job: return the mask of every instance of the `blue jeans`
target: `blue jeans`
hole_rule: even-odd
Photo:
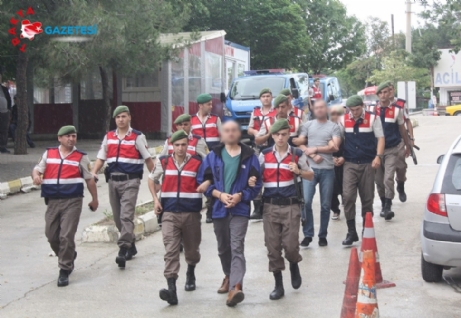
[[[319,184],[321,207],[320,229],[318,234],[319,238],[326,238],[330,215],[331,200],[334,186],[335,176],[334,169],[321,169],[313,168],[314,174],[314,179],[311,181],[303,180],[303,186],[305,205],[304,213],[305,223],[303,227],[303,232],[305,237],[314,237],[314,223],[312,205],[313,200],[316,190],[316,185]]]

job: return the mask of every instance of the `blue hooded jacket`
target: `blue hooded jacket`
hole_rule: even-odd
[[[257,157],[252,148],[240,143],[241,151],[239,167],[236,178],[232,186],[229,194],[242,193],[242,200],[234,207],[226,209],[224,205],[220,200],[216,199],[213,206],[212,217],[214,219],[225,218],[229,213],[233,215],[248,217],[250,216],[250,203],[259,193],[262,187],[262,180],[260,170],[260,165]],[[208,197],[212,197],[213,190],[224,191],[224,163],[221,154],[224,144],[219,144],[208,154],[202,163],[197,178],[198,183],[200,184],[208,180],[212,182],[205,194]],[[255,187],[250,187],[247,180],[254,175],[257,179]]]

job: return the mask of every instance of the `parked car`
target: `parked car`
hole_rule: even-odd
[[[461,134],[452,145],[446,154],[439,157],[437,161],[440,165],[433,187],[427,200],[421,230],[422,251],[421,262],[422,276],[425,281],[430,282],[436,282],[442,280],[442,273],[444,269],[461,266]]]
[[[445,115],[448,116],[461,116],[461,104],[457,105],[447,106],[445,109]]]
[[[223,121],[231,119],[235,120],[241,124],[242,129],[245,135],[248,128],[252,111],[257,106],[261,106],[259,98],[259,92],[264,88],[270,88],[274,97],[278,95],[282,89],[289,88],[292,92],[295,101],[294,104],[298,107],[302,107],[302,101],[299,95],[299,87],[294,74],[285,74],[283,70],[273,70],[247,71],[245,76],[234,79],[231,84],[229,92],[225,98],[225,105],[223,109]]]
[[[341,104],[342,100],[342,96],[339,82],[336,77],[320,77],[320,87],[324,100],[327,102],[328,106],[339,104]],[[313,81],[316,76],[310,78],[310,84],[311,88],[314,84]]]

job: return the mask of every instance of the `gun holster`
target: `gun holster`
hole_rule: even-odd
[[[110,173],[108,169],[106,168],[104,171],[105,179],[107,183],[109,182],[110,178]]]

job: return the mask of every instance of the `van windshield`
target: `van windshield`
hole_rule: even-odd
[[[251,77],[246,77],[239,79],[235,81],[230,92],[230,99],[237,100],[252,100],[259,99],[259,92],[264,88],[270,88],[274,97],[278,95],[285,85],[285,78],[281,77],[267,76],[253,76]]]

